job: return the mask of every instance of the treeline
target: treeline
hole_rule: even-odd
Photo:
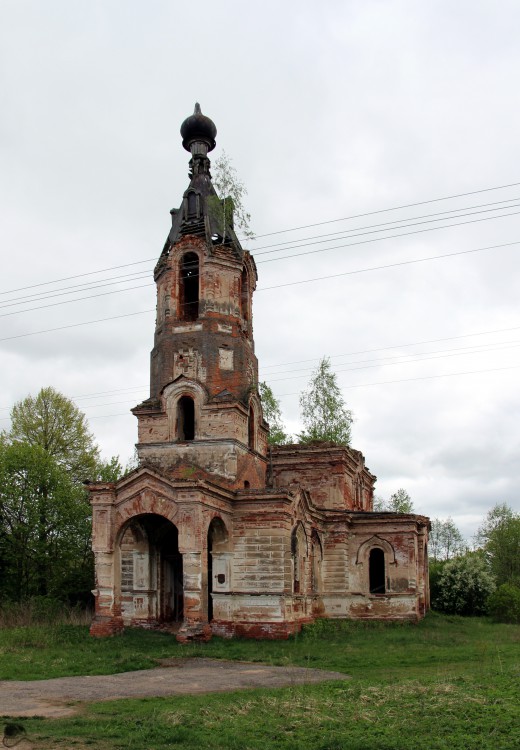
[[[33,597],[49,597],[71,604],[88,604],[94,583],[93,560],[91,549],[91,511],[83,481],[87,479],[116,480],[123,472],[117,457],[103,463],[93,436],[89,431],[85,417],[73,402],[50,387],[42,389],[36,397],[30,396],[15,405],[11,412],[11,430],[0,434],[0,600],[2,604],[27,600]]]
[[[430,536],[430,576],[431,604],[434,609],[448,614],[471,615],[489,614],[501,622],[520,623],[520,514],[515,512],[509,505],[502,503],[494,506],[489,512],[475,539],[475,549],[469,550],[462,536],[451,519],[444,522],[434,519]]]

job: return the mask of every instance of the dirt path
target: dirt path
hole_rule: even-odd
[[[348,676],[341,673],[295,667],[280,667],[244,662],[237,662],[196,658],[161,660],[162,666],[157,668],[104,676],[90,676],[68,677],[37,681],[0,681],[0,716],[22,717],[41,716],[59,718],[72,715],[78,711],[76,702],[99,701],[126,698],[147,697],[208,693],[260,687],[283,687],[321,682],[327,680],[347,680]]]

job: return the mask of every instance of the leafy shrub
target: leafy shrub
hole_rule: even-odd
[[[516,624],[520,624],[520,587],[510,584],[502,584],[490,597],[488,601],[488,607],[489,613],[495,621]]]
[[[439,561],[431,559],[429,562],[429,575],[430,595],[432,603],[438,599],[439,593],[439,580],[442,573],[447,562],[446,560]]]
[[[488,565],[482,554],[477,552],[458,557],[446,562],[439,575],[436,585],[436,594],[432,601],[433,608],[447,614],[468,615],[482,615],[487,613],[487,600],[495,589],[495,582]]]

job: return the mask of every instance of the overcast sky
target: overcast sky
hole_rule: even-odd
[[[377,494],[387,497],[402,486],[411,494],[417,511],[441,519],[451,515],[466,536],[473,534],[486,512],[499,501],[519,509],[520,399],[520,145],[519,141],[520,3],[513,1],[350,1],[177,2],[165,0],[0,0],[0,184],[2,269],[0,287],[0,426],[8,429],[11,404],[49,384],[73,398],[87,416],[104,456],[130,457],[137,436],[136,421],[128,410],[148,395],[149,352],[153,342],[155,291],[151,272],[169,231],[171,207],[177,207],[188,182],[188,155],[182,148],[178,129],[197,101],[218,126],[216,157],[226,150],[248,190],[247,203],[257,240],[246,244],[258,260],[259,283],[254,302],[255,339],[261,374],[280,399],[289,430],[299,430],[298,398],[320,356],[330,356],[348,405],[355,414],[353,446],[364,453],[368,467],[378,476]],[[124,274],[133,274],[109,286],[100,286]]]

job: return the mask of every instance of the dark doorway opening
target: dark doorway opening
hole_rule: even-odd
[[[194,400],[189,396],[182,396],[178,402],[178,412],[177,416],[178,430],[178,439],[181,441],[190,441],[194,440],[195,434],[195,411]]]
[[[180,622],[183,618],[183,561],[178,544],[178,531],[175,525],[165,518],[155,514],[143,514],[130,519],[120,539],[121,581],[120,597],[122,613],[125,623],[156,622]]]
[[[179,319],[187,321],[192,321],[197,319],[199,314],[199,257],[194,253],[187,253],[182,257],[180,270],[179,309]]]
[[[383,594],[386,592],[385,577],[385,558],[384,551],[378,547],[371,550],[369,560],[369,579],[370,593],[375,594]]]
[[[156,541],[156,547],[159,559],[159,600],[160,604],[159,619],[166,622],[178,622],[183,620],[183,561],[178,546],[178,530],[171,522],[167,521],[158,527],[155,535]]]

